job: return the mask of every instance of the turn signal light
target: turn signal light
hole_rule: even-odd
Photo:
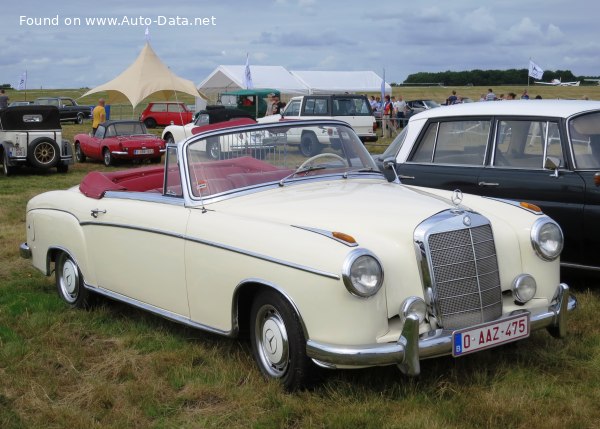
[[[526,209],[537,212],[542,213],[542,211],[540,207],[534,204],[526,202],[520,202],[520,206]]]
[[[356,240],[351,236],[347,234],[340,232],[332,232],[332,236],[337,239],[346,242],[350,244],[356,244]]]

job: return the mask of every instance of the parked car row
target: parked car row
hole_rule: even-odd
[[[54,273],[58,295],[69,307],[88,308],[96,295],[104,295],[181,323],[231,338],[247,334],[258,369],[268,378],[279,380],[290,391],[311,384],[317,369],[396,365],[405,374],[418,375],[421,360],[449,354],[457,358],[510,342],[525,340],[533,331],[546,328],[556,338],[567,334],[568,313],[576,309],[577,301],[560,277],[560,256],[563,245],[562,231],[557,223],[531,204],[473,195],[456,190],[424,188],[397,183],[392,163],[401,168],[412,137],[435,135],[434,141],[418,138],[414,147],[421,166],[436,160],[437,150],[460,151],[462,139],[439,143],[441,124],[433,134],[427,125],[442,119],[421,114],[413,118],[395,157],[384,163],[384,177],[352,127],[337,120],[285,120],[260,124],[248,119],[206,125],[190,136],[167,145],[164,165],[110,172],[90,172],[76,188],[45,193],[30,199],[26,211],[26,241],[20,245],[21,254],[46,276]],[[298,150],[296,138],[316,130],[330,140],[315,154]],[[579,138],[593,126],[583,116],[580,121],[568,119],[560,124]],[[490,125],[516,141],[523,133],[518,124],[503,128],[490,118]],[[452,130],[473,133],[468,142],[474,141],[486,126],[471,128],[472,122]],[[211,153],[215,141],[231,155],[226,160]],[[247,148],[270,148],[260,159],[248,155]],[[544,141],[554,141],[555,135],[546,123]]]

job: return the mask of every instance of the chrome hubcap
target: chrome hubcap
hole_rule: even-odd
[[[260,358],[267,372],[274,377],[282,377],[285,373],[288,367],[289,361],[289,345],[286,327],[279,312],[273,307],[269,305],[265,305],[260,310],[257,316],[255,332]]]
[[[63,295],[68,302],[74,302],[77,298],[78,294],[79,278],[79,273],[77,267],[74,262],[69,259],[64,262],[62,268],[61,275],[59,283]]]

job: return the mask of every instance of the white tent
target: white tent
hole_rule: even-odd
[[[341,93],[348,92],[353,93],[380,92],[381,88],[382,78],[372,71],[291,71],[291,74],[294,76],[308,88],[311,94],[328,93]],[[385,83],[385,93],[391,94],[391,86]]]
[[[177,91],[189,94],[196,97],[200,95],[193,82],[179,77],[172,72],[158,57],[147,42],[138,57],[129,67],[113,80],[94,88],[85,93],[82,97],[91,94],[104,91],[108,92],[109,103],[113,103],[128,100],[134,108],[141,101],[149,95],[159,92],[166,101]]]
[[[292,94],[306,94],[310,91],[301,83],[287,70],[281,66],[250,66],[253,87],[257,89],[268,88],[277,89],[283,93]],[[220,65],[205,79],[201,82],[198,89],[205,94],[214,94],[241,89],[246,89],[244,83],[245,65]]]

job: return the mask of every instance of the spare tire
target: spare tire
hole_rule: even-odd
[[[60,159],[60,152],[57,143],[53,140],[47,137],[39,137],[31,142],[28,147],[28,160],[32,166],[45,169],[55,167],[58,163]]]

